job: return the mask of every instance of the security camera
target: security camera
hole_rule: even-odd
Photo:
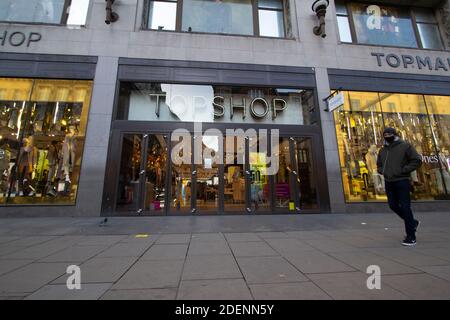
[[[319,11],[324,9],[326,10],[329,4],[329,0],[318,0],[314,2],[312,6],[312,10],[317,14]]]
[[[326,36],[325,29],[325,21],[326,11],[329,4],[329,0],[317,0],[313,3],[312,8],[313,12],[315,12],[317,17],[319,20],[319,26],[314,27],[313,30],[314,34],[323,38],[327,37]]]

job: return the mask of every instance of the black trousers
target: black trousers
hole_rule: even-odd
[[[410,194],[411,190],[410,181],[407,179],[394,182],[385,181],[385,188],[388,199],[388,203],[391,210],[395,212],[404,222],[405,226],[406,235],[415,239],[415,232],[416,222],[414,218],[413,213],[411,209],[411,198]]]

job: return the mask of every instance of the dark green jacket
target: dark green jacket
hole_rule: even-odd
[[[422,157],[420,156],[412,145],[400,139],[389,144],[385,144],[378,154],[377,165],[378,172],[384,176],[385,180],[391,182],[409,179],[412,172],[420,167],[422,163]]]

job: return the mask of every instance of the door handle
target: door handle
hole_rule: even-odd
[[[144,175],[145,171],[146,170],[141,170],[139,174],[142,175]]]
[[[291,172],[294,173],[292,174],[297,175],[297,172],[295,170]]]
[[[193,172],[192,170],[192,175],[196,175],[197,171],[195,169]]]

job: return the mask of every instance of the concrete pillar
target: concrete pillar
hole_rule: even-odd
[[[331,93],[327,70],[326,68],[315,68],[318,95],[319,99],[319,104],[324,143],[324,149],[327,172],[331,211],[336,213],[339,212],[345,212],[346,210],[345,200],[343,192],[342,176],[341,175],[338,151],[338,147],[336,138],[335,125],[332,113],[325,111],[326,107],[326,103],[322,100]]]
[[[105,172],[109,140],[113,106],[116,87],[116,83],[118,67],[118,57],[112,57],[100,56],[97,64],[90,107],[86,137],[83,156],[77,200],[77,207],[76,214],[83,216],[100,216]]]

